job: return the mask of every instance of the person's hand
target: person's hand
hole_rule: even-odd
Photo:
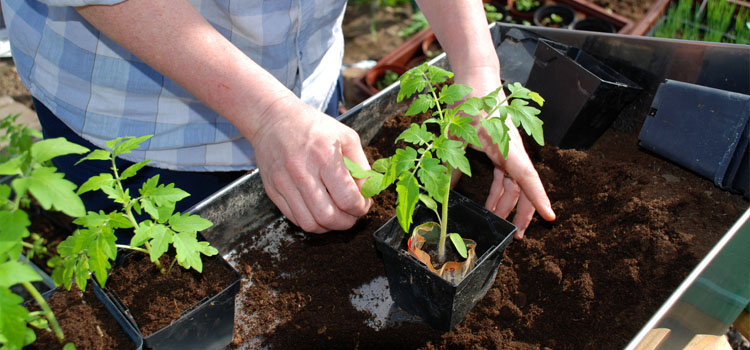
[[[327,115],[301,103],[295,103],[290,114],[269,116],[267,125],[256,133],[251,141],[253,145],[260,174],[267,194],[287,218],[306,232],[321,233],[333,230],[344,230],[353,226],[357,218],[367,213],[371,204],[371,200],[362,196],[358,183],[352,178],[343,161],[343,155],[356,162],[364,169],[370,168],[356,132]]]

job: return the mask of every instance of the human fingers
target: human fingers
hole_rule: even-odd
[[[529,225],[535,212],[535,207],[531,202],[526,196],[524,192],[521,192],[518,202],[516,213],[513,218],[513,222],[517,229],[514,235],[515,239],[523,239],[525,232]]]
[[[547,221],[555,221],[556,215],[552,209],[550,201],[542,184],[538,174],[529,161],[528,160],[528,165],[520,168],[519,172],[511,173],[511,175],[517,181],[525,196],[540,215]]]
[[[372,200],[363,196],[360,189],[366,179],[361,179],[357,180],[352,177],[345,164],[343,157],[346,157],[356,163],[363,169],[371,169],[363,149],[358,134],[345,126],[341,136],[341,142],[336,144],[337,152],[333,155],[332,160],[324,170],[322,177],[327,188],[338,208],[353,216],[358,217],[365,215],[369,210]]]
[[[503,193],[501,197],[498,201],[496,207],[494,211],[499,217],[507,218],[510,213],[515,207],[518,201],[520,193],[520,189],[517,183],[511,178],[505,177],[502,181]]]
[[[493,181],[491,185],[489,193],[485,203],[485,208],[490,211],[494,212],[496,208],[498,202],[502,195],[504,191],[503,182],[505,175],[503,171],[499,168],[495,166],[493,173]]]

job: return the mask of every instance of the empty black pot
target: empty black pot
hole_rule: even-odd
[[[448,232],[459,232],[462,237],[475,240],[478,244],[476,249],[477,261],[475,266],[458,285],[454,285],[432,272],[421,262],[407,252],[407,241],[410,235],[403,231],[395,216],[374,233],[376,247],[382,253],[391,295],[395,303],[404,310],[423,319],[428,325],[437,330],[448,331],[461,321],[464,317],[486,293],[493,283],[505,248],[509,245],[516,226],[488,211],[478,204],[452,190],[449,202],[449,223]],[[435,213],[420,204],[415,210],[413,227],[429,221],[436,221]]]

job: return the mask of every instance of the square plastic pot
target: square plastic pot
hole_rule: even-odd
[[[743,192],[746,197],[750,196],[748,160],[750,156],[750,95],[665,79],[658,89],[639,135],[639,143],[642,147],[676,163],[696,173],[713,181],[718,187]]]
[[[232,270],[236,278],[230,285],[214,296],[206,298],[182,313],[180,317],[169,325],[143,338],[145,348],[154,350],[173,349],[223,349],[232,341],[234,334],[234,316],[236,295],[239,291],[241,279],[239,274],[225,259],[217,255],[208,259],[218,259]],[[109,289],[103,289],[107,296],[132,325],[142,334],[129,309],[122,303],[120,298]],[[131,253],[124,255],[124,261]]]
[[[624,107],[634,100],[641,90],[639,86],[618,72],[578,48],[543,39],[539,39],[536,49],[534,63],[525,87],[537,92],[546,100],[539,116],[544,122],[545,138],[546,142],[564,148],[587,149],[608,129]]]
[[[452,191],[449,202],[449,232],[458,232],[465,238],[474,239],[477,243],[477,262],[475,266],[458,285],[454,285],[430,271],[426,266],[406,251],[408,236],[403,230],[395,217],[391,219],[374,233],[376,246],[382,256],[384,262],[391,295],[395,303],[405,311],[419,317],[432,328],[443,331],[448,331],[463,320],[465,316],[486,293],[494,281],[505,249],[510,243],[516,228],[513,224],[497,216],[460,194]],[[413,227],[426,222],[436,220],[434,212],[420,204],[415,210]]]

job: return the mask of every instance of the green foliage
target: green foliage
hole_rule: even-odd
[[[486,18],[489,24],[490,23],[500,21],[502,20],[504,16],[503,13],[499,12],[496,6],[493,5],[489,3],[484,3],[484,7]]]
[[[539,143],[543,146],[542,122],[537,116],[540,111],[529,105],[528,99],[542,106],[544,99],[517,83],[507,86],[511,94],[504,100],[499,100],[500,87],[483,97],[466,97],[473,89],[460,84],[445,84],[454,74],[438,67],[423,64],[404,73],[400,78],[400,89],[397,95],[398,102],[415,95],[405,115],[414,115],[431,111],[433,116],[421,124],[414,123],[400,134],[396,141],[404,141],[407,145],[399,149],[390,157],[376,161],[370,170],[366,171],[347,159],[346,164],[354,178],[367,178],[362,191],[365,196],[372,196],[395,183],[398,196],[396,210],[397,218],[404,232],[409,232],[416,203],[420,201],[435,212],[440,222],[441,229],[440,246],[444,246],[447,224],[447,210],[438,213],[437,202],[446,207],[448,202],[452,170],[457,169],[471,177],[471,170],[465,154],[465,147],[470,144],[482,148],[474,120],[486,130],[493,142],[502,152],[503,156],[507,157],[510,139],[506,122],[508,116],[516,127],[520,126]],[[462,239],[451,236],[451,241],[464,243]]]
[[[516,9],[517,10],[521,12],[526,12],[530,11],[541,5],[540,4],[539,1],[535,0],[515,0],[514,5]]]
[[[658,37],[717,42],[725,42],[743,44],[750,44],[750,22],[748,22],[748,13],[750,9],[743,7],[736,11],[736,4],[723,0],[708,0],[705,7],[695,6],[694,0],[681,0],[675,4],[671,4],[663,19],[655,29],[654,36]],[[731,28],[733,17],[735,25]],[[729,29],[734,29],[733,33]]]
[[[122,209],[106,213],[102,211],[90,212],[74,221],[80,228],[58,246],[61,261],[52,276],[56,283],[62,284],[69,290],[74,280],[81,290],[85,290],[89,273],[93,272],[99,283],[105,285],[112,261],[116,258],[118,248],[130,249],[148,254],[151,261],[165,274],[169,271],[161,265],[159,259],[173,246],[175,253],[175,258],[169,268],[176,262],[185,269],[193,269],[202,273],[202,264],[201,255],[212,256],[219,252],[207,242],[198,240],[196,233],[209,227],[213,224],[197,215],[175,213],[175,204],[190,195],[172,184],[159,184],[159,175],[153,176],[142,184],[137,196],[133,196],[123,185],[123,181],[136,175],[139,170],[148,164],[148,160],[136,163],[120,172],[116,167],[115,158],[123,154],[129,153],[151,137],[151,135],[139,137],[122,137],[108,141],[105,145],[112,151],[96,150],[83,157],[79,162],[87,160],[103,160],[110,161],[112,165],[112,173],[102,173],[87,180],[78,190],[78,194],[100,190],[115,202],[121,205]],[[116,245],[115,229],[132,229],[134,233],[129,245]],[[135,214],[147,214],[149,218],[141,221],[136,220]]]
[[[3,349],[19,349],[35,341],[34,331],[28,326],[45,329],[52,329],[58,339],[62,342],[64,337],[53,313],[31,282],[40,281],[42,277],[22,258],[22,254],[30,257],[48,252],[40,236],[28,231],[30,223],[26,209],[33,198],[44,210],[57,210],[74,217],[83,215],[85,210],[82,201],[75,192],[76,185],[66,179],[48,162],[55,157],[71,154],[81,154],[87,152],[87,148],[69,142],[62,138],[34,141],[42,137],[39,132],[16,122],[18,115],[5,117],[0,123],[0,128],[6,131],[0,140],[8,144],[0,153],[0,175],[14,176],[9,185],[0,183],[0,343]],[[12,292],[10,288],[15,285],[22,285],[42,308],[41,312],[30,313],[23,305],[23,299]]]
[[[397,33],[402,39],[407,39],[422,30],[428,27],[429,24],[423,13],[420,11],[415,11],[411,16],[409,21],[406,26],[402,27]]]

